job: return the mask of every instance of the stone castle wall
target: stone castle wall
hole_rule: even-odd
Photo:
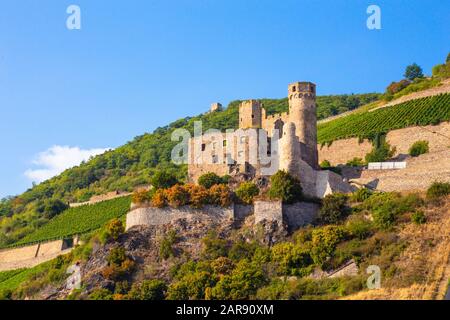
[[[290,205],[282,204],[281,201],[255,201],[254,205],[234,205],[228,208],[212,206],[206,206],[201,209],[195,209],[190,207],[172,208],[158,208],[150,207],[134,209],[127,214],[126,225],[126,230],[136,226],[156,226],[169,224],[181,219],[201,221],[212,221],[216,223],[232,223],[236,221],[240,221],[253,214],[255,225],[263,221],[276,221],[280,226],[286,224],[292,230],[312,223],[317,215],[319,208],[318,204],[301,202]]]
[[[419,140],[425,140],[429,141],[430,152],[437,152],[447,150],[450,146],[450,122],[444,122],[435,126],[430,125],[422,127],[415,126],[391,131],[387,134],[386,141],[397,149],[396,155],[407,155],[409,149],[413,143]],[[366,154],[372,150],[372,143],[366,140],[361,143],[359,143],[357,138],[351,138],[334,141],[329,147],[325,146],[319,146],[319,161],[328,160],[333,165],[344,164],[356,157],[364,159]]]

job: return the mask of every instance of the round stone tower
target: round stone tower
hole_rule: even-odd
[[[316,85],[310,82],[296,82],[290,84],[288,87],[289,113],[289,121],[295,125],[295,133],[299,140],[301,145],[301,158],[313,168],[318,169],[317,131],[316,98]]]
[[[279,169],[284,170],[288,172],[292,175],[296,177],[300,178],[300,166],[297,160],[300,158],[300,144],[296,136],[295,130],[296,130],[295,126],[291,121],[284,126],[283,131],[283,137],[279,141],[279,152],[280,156],[279,161]]]

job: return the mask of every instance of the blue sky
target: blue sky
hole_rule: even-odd
[[[415,61],[429,74],[433,65],[444,60],[450,48],[450,2],[438,0],[391,0],[387,1],[343,0],[316,1],[284,0],[188,0],[158,1],[17,0],[0,2],[0,151],[0,197],[20,193],[30,186],[33,179],[44,172],[55,172],[74,164],[89,153],[99,152],[105,148],[120,146],[134,137],[182,117],[204,112],[212,101],[226,103],[235,99],[274,97],[285,97],[288,82],[303,80],[316,82],[319,94],[359,93],[381,91],[392,81],[401,78],[405,66]],[[371,4],[379,5],[382,13],[382,30],[369,30],[366,26],[366,9]],[[71,3],[81,7],[82,30],[66,29],[67,8]]]

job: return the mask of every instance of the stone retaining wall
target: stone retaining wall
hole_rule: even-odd
[[[408,154],[409,149],[413,143],[419,140],[425,140],[429,142],[429,146],[430,152],[437,152],[450,149],[450,122],[444,122],[435,126],[430,125],[422,127],[417,126],[394,130],[390,131],[387,135],[386,139],[389,144],[397,148],[395,156],[404,155]],[[334,141],[330,146],[318,146],[319,154],[319,161],[328,160],[333,165],[344,164],[356,157],[364,159],[366,154],[372,150],[372,144],[367,139],[360,143],[357,138],[352,138]]]

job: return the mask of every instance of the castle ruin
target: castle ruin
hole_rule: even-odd
[[[266,111],[259,100],[250,100],[242,102],[239,108],[239,129],[224,133],[217,131],[207,132],[203,135],[191,138],[189,142],[188,163],[188,174],[189,180],[195,182],[203,174],[211,172],[221,175],[242,175],[247,179],[252,179],[260,177],[269,177],[279,170],[284,170],[300,179],[304,193],[309,196],[321,198],[333,192],[347,192],[351,191],[350,185],[344,182],[340,176],[328,170],[320,170],[318,163],[316,102],[316,85],[310,82],[295,82],[288,85],[288,97],[289,107],[288,112],[272,115],[266,115]]]

